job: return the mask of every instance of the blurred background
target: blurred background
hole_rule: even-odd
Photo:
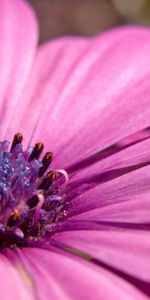
[[[89,36],[105,30],[112,27],[117,26],[121,24],[140,24],[150,26],[150,0],[28,0],[33,7],[36,13],[39,20],[40,28],[40,42],[60,36],[65,35],[82,35]]]

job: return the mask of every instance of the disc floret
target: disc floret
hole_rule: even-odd
[[[53,159],[53,152],[48,152],[40,159],[44,146],[42,143],[36,143],[34,147],[29,147],[25,150],[23,150],[22,142],[24,137],[18,132],[14,137],[12,144],[7,141],[0,142],[0,247],[14,247],[14,245],[20,246],[32,239],[38,239],[47,235],[50,234],[52,228],[59,220],[63,218],[66,213],[65,210],[65,199],[63,191],[63,172],[59,172],[58,170],[48,170]],[[66,182],[66,174],[64,178]]]

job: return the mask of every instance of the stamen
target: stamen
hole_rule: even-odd
[[[29,162],[35,159],[39,159],[40,156],[44,148],[44,147],[43,143],[36,143],[30,155],[28,160]]]
[[[31,239],[34,240],[44,237],[51,232],[51,228],[66,216],[65,203],[65,196],[63,188],[68,182],[68,175],[66,171],[62,169],[54,170],[49,171],[45,174],[53,159],[53,152],[47,152],[41,161],[39,158],[44,147],[43,143],[36,143],[34,147],[23,150],[22,142],[23,138],[22,133],[16,133],[10,148],[9,147],[9,141],[4,141],[0,142],[0,248],[17,246],[21,247],[28,243]]]
[[[48,172],[39,186],[39,189],[42,190],[48,190],[52,184],[56,177],[56,173],[55,171],[52,171]]]
[[[67,184],[69,180],[69,176],[67,172],[63,169],[58,169],[54,171],[63,175],[65,179],[64,186],[66,186],[66,184]]]
[[[27,205],[30,209],[36,207],[39,201],[39,199],[38,195],[34,195],[33,197],[29,198],[26,202]]]
[[[10,152],[12,152],[17,144],[18,144],[22,143],[23,139],[23,135],[20,133],[18,133],[14,135],[14,137],[11,147]]]
[[[38,206],[38,207],[42,207],[44,200],[44,195],[42,191],[38,192],[37,194],[30,198],[26,201],[26,205],[31,209]]]
[[[42,160],[42,166],[39,170],[38,175],[39,177],[43,176],[46,170],[47,170],[51,163],[53,158],[53,153],[51,152],[47,152],[44,156]]]
[[[39,201],[37,207],[42,207],[43,204],[45,199],[44,192],[43,191],[39,191],[37,195],[39,199]]]
[[[10,227],[12,227],[18,224],[20,220],[20,213],[18,209],[15,209],[9,217],[7,222],[7,226]]]

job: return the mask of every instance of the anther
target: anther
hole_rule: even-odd
[[[28,160],[29,162],[33,160],[34,159],[39,159],[40,156],[44,148],[44,147],[43,143],[36,143],[30,155]]]
[[[39,199],[38,195],[34,195],[33,197],[29,198],[26,202],[27,205],[30,209],[36,207],[39,201]]]
[[[56,177],[56,173],[55,171],[51,171],[49,172],[48,172],[39,186],[39,189],[42,190],[48,190],[49,188],[52,184]]]
[[[43,176],[43,175],[48,168],[52,161],[53,157],[53,153],[51,152],[47,152],[44,156],[42,160],[42,166],[39,170],[38,175],[39,177]]]
[[[18,224],[20,220],[20,213],[18,209],[15,209],[9,217],[7,222],[7,226],[12,227]]]
[[[17,144],[18,144],[22,143],[23,137],[24,136],[20,133],[18,133],[14,135],[14,137],[11,147],[10,152],[12,152]]]

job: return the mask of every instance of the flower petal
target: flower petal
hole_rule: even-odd
[[[74,38],[61,39],[50,43],[46,45],[41,49],[39,55],[43,58],[38,58],[40,64],[42,60],[43,62],[40,67],[40,77],[38,74],[38,81],[39,87],[30,102],[22,119],[20,126],[25,132],[32,128],[32,137],[34,141],[41,138],[47,143],[48,139],[52,149],[57,155],[57,166],[63,162],[65,166],[70,163],[96,151],[108,146],[120,139],[133,133],[149,125],[150,112],[147,108],[149,104],[149,93],[150,87],[149,83],[150,61],[149,53],[150,49],[150,33],[149,29],[127,27],[114,30],[95,38],[85,40]],[[28,124],[26,124],[26,119],[29,109],[31,114]]]
[[[0,287],[0,291],[1,299],[6,300],[14,300],[18,299],[20,300],[24,300],[29,299],[27,300],[32,300],[34,299],[32,291],[26,286],[20,276],[20,275],[9,261],[4,255],[0,254],[0,283],[1,281]]]
[[[134,135],[130,136],[131,141],[128,142],[129,137],[121,140],[107,148],[97,152],[90,156],[84,158],[76,162],[71,166],[67,170],[70,175],[71,182],[79,180],[85,177],[92,176],[103,172],[106,170],[111,170],[124,167],[129,167],[138,164],[147,162],[147,165],[150,161],[150,149],[149,151],[150,145],[150,129],[139,132],[138,134],[145,134],[146,136],[138,139],[134,139]],[[126,139],[128,141],[125,143]]]
[[[126,226],[128,227],[128,225],[136,228],[137,224],[142,227],[147,226],[147,228],[150,228],[150,213],[149,215],[150,207],[150,191],[148,195],[148,193],[144,196],[139,195],[139,197],[134,198],[132,202],[132,200],[125,200],[124,202],[107,205],[103,207],[101,207],[87,211],[71,218],[71,220],[85,221],[106,222],[114,222],[117,226],[117,223],[122,223]]]
[[[114,228],[110,227],[99,230],[91,230],[91,226],[89,221],[89,230],[82,230],[82,222],[81,225],[81,230],[76,230],[63,232],[56,235],[56,240],[68,246],[73,247],[107,264],[114,267],[119,270],[131,275],[132,275],[141,280],[149,282],[150,280],[150,266],[149,262],[150,242],[150,233],[145,231],[127,230],[123,230],[118,228]]]
[[[96,208],[100,208],[111,205],[122,203],[128,200],[134,202],[139,201],[139,205],[144,204],[145,200],[149,201],[148,200],[150,196],[149,179],[150,170],[150,166],[145,166],[147,167],[140,168],[131,172],[127,168],[127,172],[118,174],[118,173],[113,177],[109,176],[105,178],[103,174],[97,174],[95,178],[94,176],[90,178],[90,183],[88,178],[83,181],[83,184],[78,184],[74,190],[68,195],[68,199],[71,199],[71,193],[73,198],[74,198],[70,205],[70,216],[81,214],[83,212],[95,209]]]
[[[19,0],[1,0],[0,19],[0,36],[1,40],[0,55],[0,67],[1,71],[0,78],[1,89],[0,94],[0,103],[1,109],[0,116],[1,120],[0,127],[0,132],[1,138],[6,138],[6,130],[11,126],[11,122],[13,122],[12,115],[15,111],[16,105],[23,105],[23,104],[20,98],[20,95],[28,77],[32,62],[35,52],[36,43],[37,39],[37,28],[35,18],[30,6],[23,1]]]
[[[36,286],[37,292],[39,299],[53,299],[51,300],[58,299],[97,299],[114,299],[118,300],[129,299],[139,299],[143,300],[148,298],[139,291],[118,277],[102,269],[97,267],[93,264],[71,255],[67,255],[67,253],[62,254],[53,252],[49,250],[40,249],[34,248],[35,249],[28,248],[30,249],[25,249],[19,253],[22,261],[26,267],[28,271],[34,279]]]

